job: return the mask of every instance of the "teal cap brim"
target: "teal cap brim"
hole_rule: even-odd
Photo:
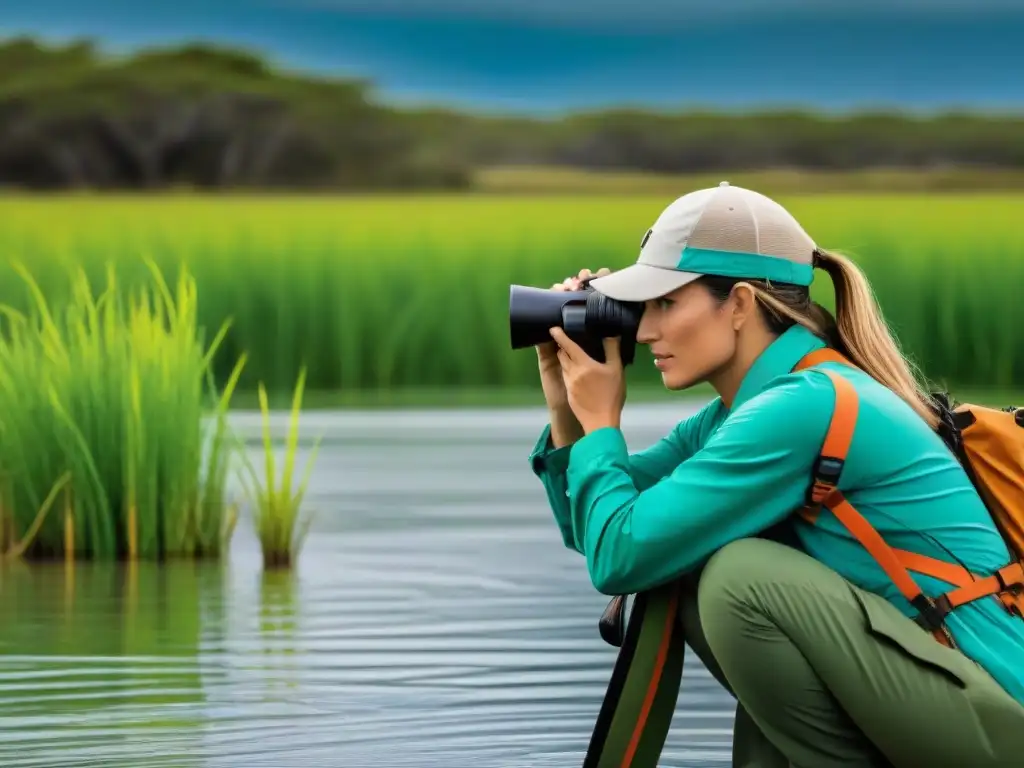
[[[811,264],[802,264],[780,257],[758,254],[686,247],[682,253],[676,268],[683,272],[728,277],[766,280],[807,286],[811,284],[813,277],[813,268]]]

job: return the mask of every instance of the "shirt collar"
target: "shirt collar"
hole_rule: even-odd
[[[825,346],[825,342],[802,325],[794,324],[768,345],[753,363],[742,381],[730,410],[734,410],[764,389],[772,379],[790,372],[800,359],[810,352]]]

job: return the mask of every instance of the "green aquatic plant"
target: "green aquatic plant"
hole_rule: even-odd
[[[49,301],[33,276],[20,262],[11,265],[26,287],[30,301],[27,313],[5,304],[1,309],[4,333],[0,334],[0,466],[3,476],[0,510],[0,548],[8,557],[45,558],[123,559],[220,556],[236,518],[225,492],[229,463],[226,412],[245,359],[240,358],[209,415],[208,393],[204,389],[212,357],[229,328],[226,321],[208,346],[201,340],[196,281],[184,267],[172,292],[155,263],[149,261],[150,285],[122,291],[113,264],[107,264],[105,290],[96,298],[84,268],[72,268],[66,302]]]
[[[243,453],[244,465],[248,473],[248,481],[244,482],[247,494],[252,504],[255,528],[261,546],[264,568],[271,569],[291,567],[296,559],[308,533],[313,517],[304,509],[303,502],[320,444],[319,438],[314,442],[307,460],[304,475],[296,486],[295,481],[299,444],[299,419],[306,378],[306,369],[302,367],[294,388],[280,478],[277,477],[276,447],[271,433],[270,412],[266,388],[262,382],[257,386],[261,416],[264,477],[262,482],[251,460]]]

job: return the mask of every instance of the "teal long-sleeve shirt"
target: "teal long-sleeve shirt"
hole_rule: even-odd
[[[757,359],[742,382],[731,409],[716,399],[649,448],[631,455],[620,430],[608,427],[592,432],[570,446],[554,449],[546,426],[530,457],[533,470],[542,482],[565,545],[584,555],[592,583],[603,594],[628,594],[646,590],[690,572],[728,542],[760,534],[779,524],[790,525],[804,550],[858,586],[885,596],[907,615],[915,613],[881,569],[843,527],[826,512],[813,527],[792,515],[804,503],[813,464],[823,444],[835,399],[834,387],[821,370],[791,371],[801,357],[824,344],[806,329],[796,325],[776,339]],[[853,382],[860,400],[858,420],[839,488],[891,545],[952,562],[951,552],[976,574],[989,574],[1010,561],[1009,552],[965,472],[943,442],[900,398],[862,372],[839,364],[823,364]],[[990,671],[1018,700],[1024,702],[1024,621],[1007,614],[991,600],[958,608],[948,625],[964,651]],[[914,574],[925,593],[936,595],[951,588],[942,582]]]

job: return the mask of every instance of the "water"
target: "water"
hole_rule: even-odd
[[[591,588],[581,556],[563,548],[538,483],[525,462],[545,417],[542,410],[504,412],[311,414],[302,427],[305,435],[325,435],[308,497],[319,516],[294,572],[263,574],[254,533],[243,519],[225,564],[150,566],[20,566],[0,573],[0,764],[8,768],[239,768],[309,766],[452,768],[505,768],[580,765],[616,655],[597,635],[596,622],[607,600]],[[662,766],[728,766],[733,702],[689,653],[676,717],[662,759]],[[624,429],[633,449],[660,437],[694,406],[628,408]],[[237,416],[239,428],[254,435],[258,425],[249,415]]]

